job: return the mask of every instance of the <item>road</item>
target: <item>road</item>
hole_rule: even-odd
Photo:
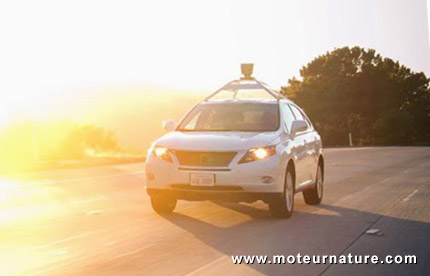
[[[326,150],[326,172],[324,201],[321,206],[309,206],[304,203],[301,193],[296,195],[295,213],[290,220],[272,219],[265,204],[258,202],[251,204],[220,204],[209,202],[180,202],[174,214],[161,216],[153,212],[144,189],[144,164],[138,164],[32,173],[0,180],[0,275],[7,275],[382,275],[430,275],[430,147],[383,147],[379,148],[342,148]],[[418,264],[391,264],[365,265],[327,264],[251,264],[232,264],[231,255],[296,255],[297,253],[313,255],[351,254],[374,255],[416,255]],[[368,235],[364,232],[370,228],[379,229],[383,235]]]

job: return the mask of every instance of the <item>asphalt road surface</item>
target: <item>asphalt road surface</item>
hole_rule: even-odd
[[[144,164],[139,164],[32,173],[23,176],[0,180],[0,275],[377,275],[430,275],[430,147],[384,147],[380,148],[344,148],[326,150],[326,178],[323,204],[311,207],[304,203],[301,193],[296,195],[295,214],[288,220],[271,218],[266,205],[260,202],[249,204],[220,204],[209,202],[179,202],[174,214],[161,216],[153,212],[144,189]],[[337,255],[350,253],[360,255],[416,255],[418,264],[370,264],[366,265],[334,264],[233,264],[231,255],[298,255]],[[370,228],[379,229],[382,235],[368,235],[364,232]]]

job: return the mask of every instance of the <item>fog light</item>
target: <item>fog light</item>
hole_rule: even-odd
[[[151,173],[146,173],[147,180],[154,180],[155,179],[155,175]]]
[[[261,179],[262,183],[268,184],[274,182],[275,180],[273,177],[269,176],[263,176]]]

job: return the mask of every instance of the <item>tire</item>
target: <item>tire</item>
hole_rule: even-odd
[[[177,201],[175,198],[166,197],[158,196],[152,196],[150,197],[151,201],[151,204],[154,211],[160,214],[163,214],[172,213],[176,207]]]
[[[306,203],[306,204],[311,205],[317,205],[321,203],[323,196],[323,181],[324,183],[323,175],[322,166],[319,162],[317,171],[316,180],[313,188],[306,190],[303,191],[303,196]]]
[[[289,169],[288,169],[285,176],[284,185],[284,190],[280,198],[269,201],[269,209],[272,216],[278,218],[290,218],[293,213],[294,207],[294,192],[295,194],[293,172]]]

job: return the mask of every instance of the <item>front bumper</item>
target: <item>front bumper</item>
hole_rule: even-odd
[[[146,185],[149,196],[158,193],[165,193],[183,199],[191,200],[218,199],[223,199],[228,198],[234,201],[249,199],[261,199],[270,198],[283,192],[285,169],[285,165],[280,160],[280,156],[276,154],[266,159],[242,164],[238,164],[236,160],[239,156],[232,161],[229,167],[185,167],[180,165],[176,162],[169,162],[157,158],[153,156],[148,157],[146,164]],[[215,186],[209,187],[190,186],[189,183],[191,173],[215,174]],[[268,178],[269,176],[273,180],[269,183],[263,180]]]

